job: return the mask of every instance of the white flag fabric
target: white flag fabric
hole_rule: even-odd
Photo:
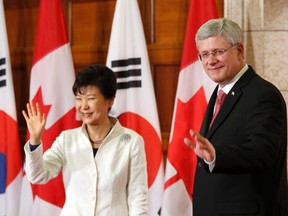
[[[118,117],[122,125],[132,129],[139,133],[144,138],[148,172],[149,200],[149,215],[154,216],[159,215],[161,207],[163,191],[164,175],[161,142],[161,136],[157,108],[148,55],[141,17],[138,5],[137,0],[117,0],[114,15],[107,59],[107,66],[113,70],[116,74],[117,80],[117,92],[115,101],[111,111],[114,116]]]
[[[8,42],[6,28],[5,17],[4,13],[3,0],[0,0],[0,72],[0,215],[15,216],[19,214],[19,208],[21,188],[22,170],[22,163],[20,147],[15,100],[13,82]]]
[[[161,216],[189,216],[193,215],[192,201],[192,195],[194,184],[194,176],[196,168],[197,158],[193,151],[184,144],[184,138],[188,137],[190,129],[199,131],[209,99],[216,84],[210,80],[204,71],[202,65],[197,56],[198,54],[194,38],[197,31],[200,26],[210,19],[217,18],[217,13],[215,0],[191,0],[189,10],[181,65],[175,102],[173,118],[166,165],[164,190],[164,196]]]
[[[44,151],[48,149],[57,136],[64,130],[80,126],[80,122],[76,120],[76,112],[74,106],[74,96],[72,90],[72,86],[75,80],[75,76],[70,47],[66,30],[61,0],[41,0],[40,4],[34,51],[33,62],[30,84],[30,101],[37,102],[40,104],[42,111],[47,115],[47,120],[42,139]],[[33,185],[28,182],[26,175],[23,177],[22,186],[21,206],[20,215],[27,216],[54,216],[59,215],[64,204],[65,200],[65,192],[62,177],[62,173],[59,176],[51,180],[46,185]]]

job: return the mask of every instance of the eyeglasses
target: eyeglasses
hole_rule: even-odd
[[[199,60],[201,61],[206,60],[208,59],[210,55],[212,55],[216,57],[222,56],[224,53],[233,47],[239,44],[237,44],[237,43],[235,44],[230,47],[226,49],[216,49],[211,52],[204,52],[198,55]]]

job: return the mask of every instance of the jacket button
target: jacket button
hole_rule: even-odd
[[[202,167],[202,163],[200,162],[198,162],[198,167],[201,168]]]

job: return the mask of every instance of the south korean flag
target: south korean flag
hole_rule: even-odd
[[[117,92],[114,104],[111,110],[112,115],[118,118],[121,124],[136,131],[144,138],[148,173],[149,199],[149,216],[159,215],[161,207],[163,191],[164,174],[162,157],[161,136],[157,109],[152,79],[145,38],[140,14],[138,6],[137,0],[117,0],[114,16],[107,59],[106,65],[115,72],[117,79]]]

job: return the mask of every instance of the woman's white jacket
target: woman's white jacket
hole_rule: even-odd
[[[62,171],[66,195],[66,199],[61,214],[63,216],[129,216],[147,215],[148,202],[147,169],[143,138],[135,132],[120,125],[117,119],[115,125],[103,141],[95,157],[94,157],[91,145],[84,125],[75,129],[63,131],[48,150],[42,156],[43,150],[42,144],[35,150],[31,152],[27,142],[24,148],[26,157],[26,174],[30,182],[37,184],[46,184],[50,179],[55,177]]]

